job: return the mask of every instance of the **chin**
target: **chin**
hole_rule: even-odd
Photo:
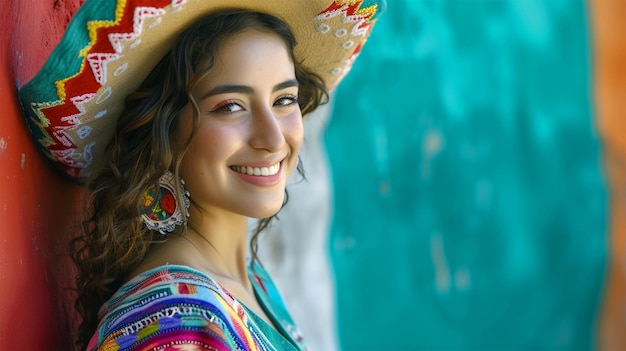
[[[247,215],[249,216],[247,217],[259,219],[271,217],[275,215],[280,211],[281,207],[279,206],[278,208],[272,209],[266,209],[259,211],[255,211],[255,213]]]
[[[247,216],[247,217],[259,219],[271,217],[275,215],[280,211],[283,206],[284,196],[281,196],[280,199],[274,199],[274,201],[268,201],[258,202],[255,204],[253,202],[248,205],[240,214]],[[250,206],[251,204],[255,205]]]

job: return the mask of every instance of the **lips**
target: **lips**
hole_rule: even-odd
[[[267,177],[275,175],[279,172],[281,163],[276,164],[268,167],[262,167],[240,166],[231,166],[230,168],[235,171],[239,173],[248,175],[252,176],[256,176]]]

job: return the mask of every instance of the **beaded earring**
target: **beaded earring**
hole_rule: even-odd
[[[177,200],[174,174],[168,170],[159,178],[159,187],[151,186],[146,192],[143,197],[143,207],[141,216],[144,223],[148,229],[158,231],[164,235],[168,232],[173,232],[176,226],[186,224],[189,214],[188,209],[190,205],[189,192],[184,189],[184,181],[180,178],[180,188],[183,193],[182,199],[184,203],[182,207]]]

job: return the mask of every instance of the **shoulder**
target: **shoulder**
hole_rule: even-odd
[[[200,350],[234,350],[254,343],[242,317],[242,307],[222,288],[210,277],[185,266],[162,266],[143,273],[134,278],[120,288],[101,310],[99,327],[87,349],[117,349],[122,350],[164,348],[171,346],[193,346]]]

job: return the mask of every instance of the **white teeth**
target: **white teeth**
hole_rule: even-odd
[[[232,169],[240,173],[249,175],[260,176],[272,176],[278,173],[280,167],[280,163],[279,163],[269,167],[265,167],[257,168],[259,167],[239,166],[233,166]]]

